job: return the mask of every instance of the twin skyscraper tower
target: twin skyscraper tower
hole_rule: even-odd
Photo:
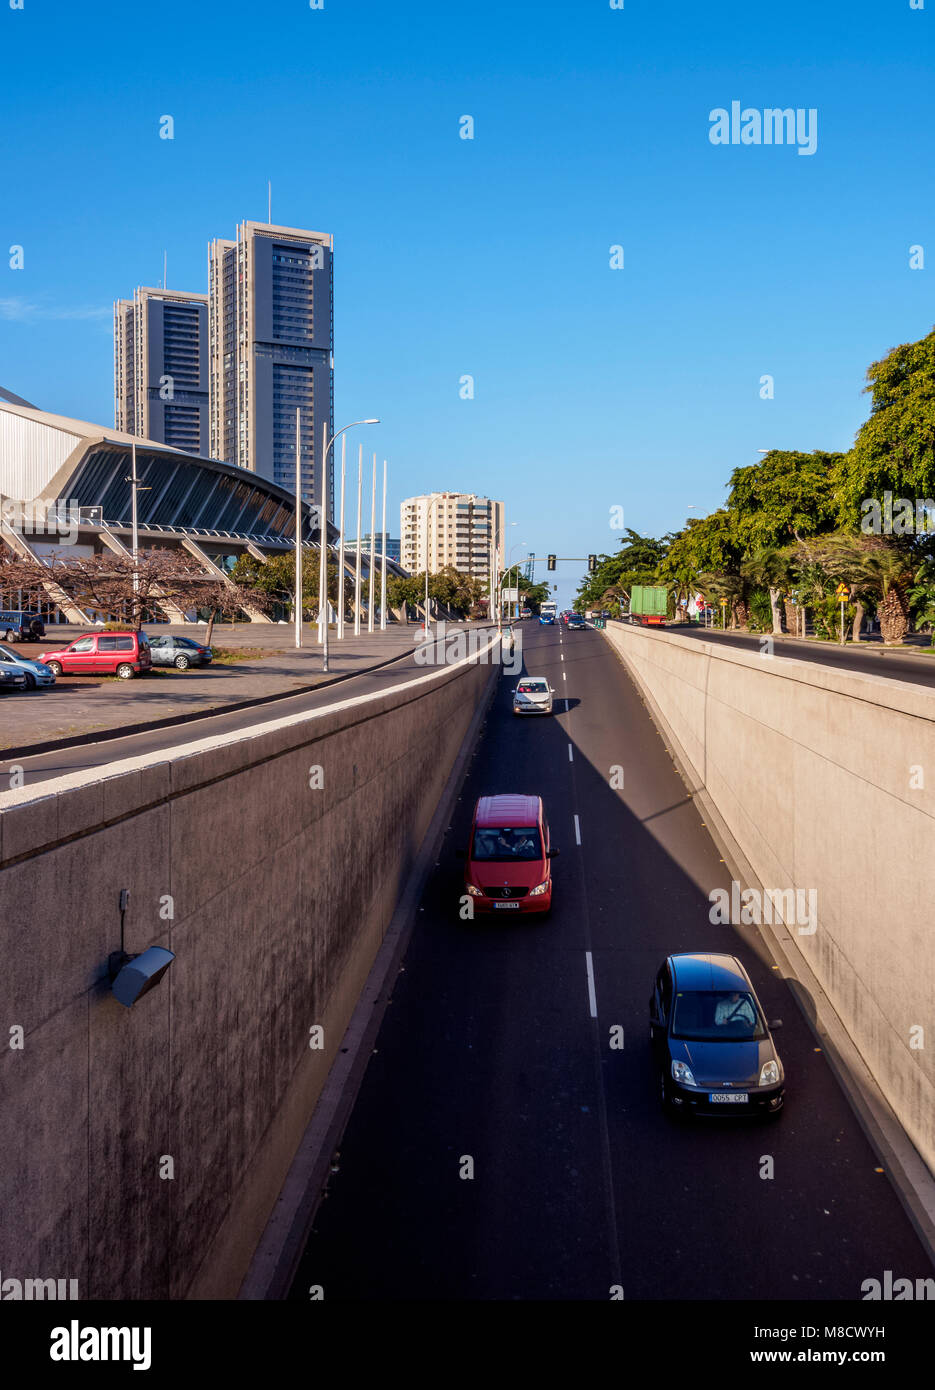
[[[311,504],[320,500],[321,482],[318,466],[325,423],[333,435],[333,238],[328,234],[248,221],[239,224],[234,240],[218,239],[209,244],[208,294],[140,286],[133,298],[116,301],[114,315],[116,429],[246,468],[292,491],[295,487],[296,408],[301,407],[301,458],[303,498]]]

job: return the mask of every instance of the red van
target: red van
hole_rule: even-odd
[[[125,680],[151,670],[151,653],[145,633],[133,631],[121,632],[101,632],[81,637],[59,650],[43,653],[37,658],[46,664],[56,675],[116,675]]]
[[[533,795],[502,794],[480,798],[475,806],[470,847],[466,853],[465,890],[472,900],[475,911],[534,913],[547,913],[551,906],[552,890],[550,860],[560,851],[551,849],[549,831],[541,798]]]

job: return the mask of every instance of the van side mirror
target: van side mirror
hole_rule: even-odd
[[[560,850],[556,848],[554,849],[550,849],[547,853],[547,858],[553,858],[559,856]]]
[[[774,1019],[776,1020],[769,1021],[767,1026],[771,1031],[775,1029],[783,1026],[782,1019]]]

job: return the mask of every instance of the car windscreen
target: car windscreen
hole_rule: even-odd
[[[476,828],[471,856],[474,861],[485,862],[532,861],[542,858],[541,836],[537,827]]]
[[[517,692],[525,694],[535,693],[546,694],[548,689],[546,682],[544,681],[524,681],[519,683],[517,687]]]
[[[745,991],[685,991],[676,993],[671,1033],[674,1038],[690,1041],[748,1041],[761,1040],[767,1036],[763,1018],[752,995]]]

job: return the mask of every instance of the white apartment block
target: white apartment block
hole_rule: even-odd
[[[403,500],[400,509],[401,566],[410,573],[437,572],[448,565],[488,583],[490,575],[503,560],[504,528],[504,502],[459,492],[436,492]]]

